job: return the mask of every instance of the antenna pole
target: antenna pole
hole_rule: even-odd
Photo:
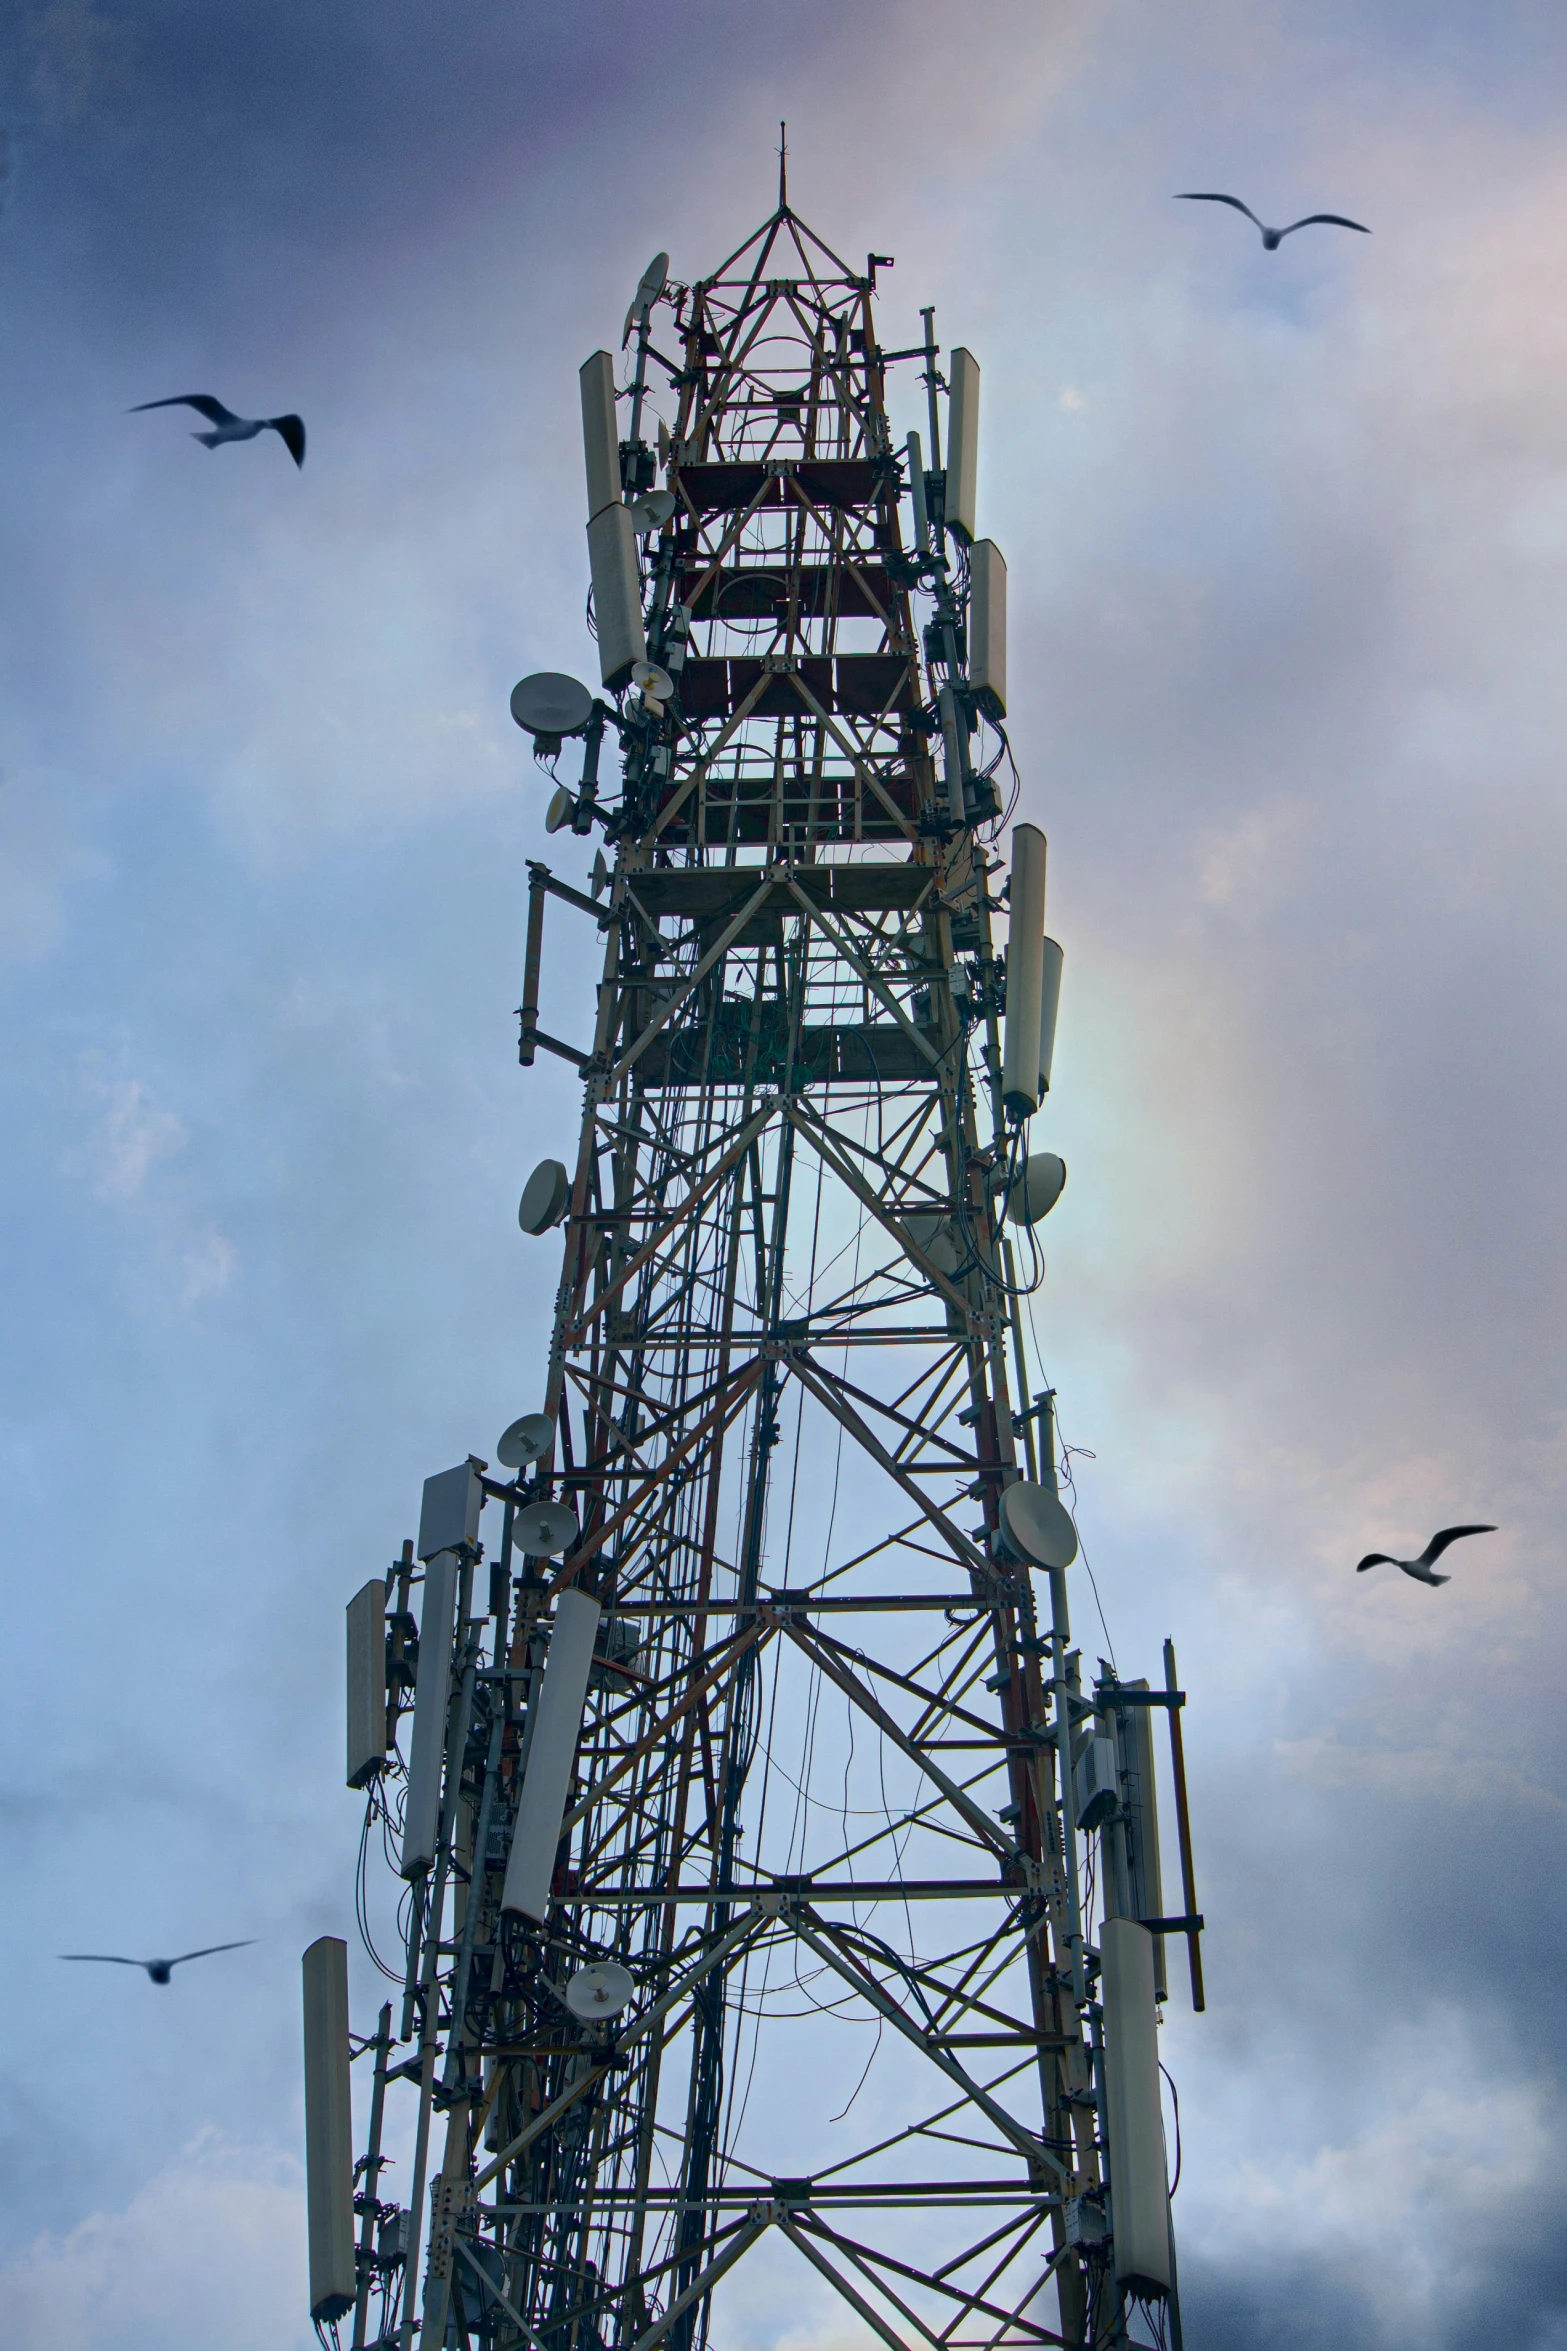
[[[780,120],[779,171],[779,195],[778,210],[780,214],[788,213],[787,172],[787,155],[786,122]]]

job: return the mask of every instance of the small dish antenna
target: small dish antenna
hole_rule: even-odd
[[[666,283],[669,261],[668,252],[661,252],[655,255],[643,273],[625,319],[622,338],[622,350],[627,345],[634,327],[643,324]]]
[[[503,1466],[517,1470],[529,1467],[548,1453],[553,1445],[555,1425],[552,1415],[540,1412],[523,1415],[508,1426],[497,1443],[496,1458]]]
[[[1008,1221],[1019,1226],[1033,1226],[1049,1214],[1061,1196],[1067,1177],[1066,1164],[1056,1153],[1042,1152],[1028,1155],[1020,1180],[1013,1187],[1006,1211]]]
[[[557,786],[551,797],[545,816],[545,830],[552,834],[564,829],[571,824],[576,812],[577,803],[571,791],[566,786]]]
[[[904,1227],[913,1243],[939,1272],[949,1277],[955,1273],[958,1263],[958,1250],[947,1219],[938,1213],[921,1212],[904,1217]]]
[[[1077,1555],[1078,1539],[1072,1519],[1057,1495],[1041,1485],[1021,1479],[1005,1489],[1000,1502],[1000,1547],[1004,1557],[1011,1563],[1065,1569]]]
[[[658,708],[674,694],[674,682],[669,673],[657,664],[643,660],[634,666],[631,677],[632,686],[640,692],[645,703]]]
[[[601,849],[596,849],[590,877],[590,895],[596,899],[600,896],[609,878],[609,870]]]
[[[580,1535],[580,1526],[575,1514],[562,1503],[550,1501],[531,1504],[516,1512],[513,1519],[513,1538],[516,1545],[529,1555],[542,1557],[562,1554]]]
[[[512,690],[509,709],[516,725],[536,738],[540,748],[559,748],[560,738],[584,731],[592,711],[593,695],[580,681],[564,673],[542,672],[523,677]]]
[[[541,1235],[560,1222],[569,1196],[570,1180],[566,1166],[557,1160],[545,1159],[537,1165],[528,1179],[521,1196],[518,1213],[519,1226],[526,1234]]]
[[[612,2018],[627,2006],[635,1990],[634,1980],[628,1970],[616,1963],[606,1961],[586,1965],[572,1975],[565,1986],[565,2001],[572,2014],[585,2022]]]
[[[630,504],[634,532],[641,538],[663,527],[675,513],[678,502],[674,494],[667,490],[654,489],[645,493]]]

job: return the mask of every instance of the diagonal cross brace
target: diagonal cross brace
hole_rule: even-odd
[[[828,1649],[818,1644],[807,1629],[790,1620],[783,1628],[813,1663],[865,1712],[881,1733],[934,1782],[974,1833],[1004,1862],[1015,1860],[1017,1847],[984,1811],[882,1708],[871,1691]]]
[[[580,1344],[592,1323],[599,1318],[640,1270],[691,1217],[708,1195],[744,1157],[775,1115],[778,1100],[770,1096],[738,1132],[719,1160],[699,1179],[677,1211],[640,1247],[613,1282],[607,1285],[562,1336],[569,1345]]]
[[[770,871],[756,890],[744,903],[701,958],[688,979],[672,996],[658,1015],[647,1025],[609,1073],[605,1083],[605,1093],[612,1092],[666,1025],[681,1011],[710,971],[722,958],[751,917],[762,905],[774,885]]]
[[[824,1405],[919,1509],[964,1567],[988,1577],[992,1572],[991,1564],[979,1547],[952,1525],[947,1514],[922,1491],[893,1458],[858,1413],[837,1394],[830,1376],[802,1351],[792,1351],[783,1358],[796,1378]]]
[[[831,1937],[830,1925],[806,1906],[780,1914],[796,1935],[954,2083],[1033,2166],[1043,2162],[1064,2181],[1070,2175],[1042,2140],[1007,2112],[966,2070],[914,2023],[868,1971],[852,1962]]]

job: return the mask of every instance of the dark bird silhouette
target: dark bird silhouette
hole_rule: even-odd
[[[192,435],[210,449],[225,443],[253,439],[266,429],[276,430],[299,468],[304,462],[306,435],[302,419],[294,414],[256,420],[239,417],[210,395],[182,395],[135,405],[128,413],[135,413],[175,405],[187,405],[208,418],[215,428],[212,432],[199,432]]]
[[[119,1964],[145,1968],[152,1982],[161,1985],[169,1985],[173,1968],[188,1961],[216,1953],[250,1946],[255,1938],[208,1947],[171,1958],[143,1960],[108,1954],[59,1954],[61,1960]]]
[[[1265,250],[1275,251],[1285,237],[1303,226],[1318,224],[1340,226],[1366,234],[1373,233],[1363,225],[1338,214],[1320,213],[1309,215],[1283,228],[1273,228],[1262,222],[1245,203],[1231,195],[1209,192],[1182,192],[1173,200],[1210,201],[1227,205],[1242,213],[1258,227]]]
[[[1433,1536],[1421,1554],[1414,1560],[1396,1559],[1390,1555],[1377,1553],[1367,1555],[1358,1563],[1356,1572],[1363,1572],[1377,1564],[1394,1564],[1410,1577],[1432,1586],[1438,1586],[1452,1579],[1448,1575],[1433,1573],[1433,1563],[1451,1543],[1463,1537],[1495,1531],[1496,1527],[1485,1525],[1461,1525],[1441,1530]]]

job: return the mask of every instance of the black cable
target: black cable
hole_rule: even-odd
[[[1160,2060],[1160,2071],[1169,2087],[1171,2096],[1175,2129],[1176,2153],[1175,2173],[1168,2192],[1172,2199],[1177,2191],[1181,2177],[1182,2151],[1180,2117],[1178,2093],[1173,2078]]]

